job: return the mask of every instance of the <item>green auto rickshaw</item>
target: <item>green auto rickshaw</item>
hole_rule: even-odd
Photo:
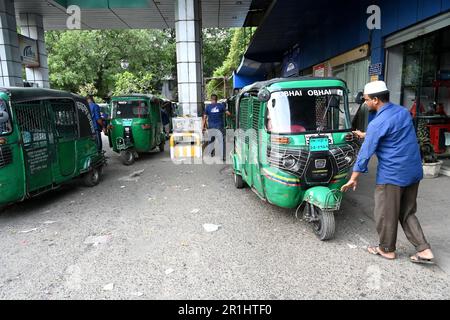
[[[347,177],[356,159],[360,145],[359,140],[352,134],[348,102],[348,90],[345,82],[339,79],[302,77],[303,78],[277,79],[256,83],[243,89],[237,100],[237,132],[235,136],[235,146],[231,155],[233,163],[235,186],[242,189],[246,183],[260,198],[280,207],[292,209],[297,208],[296,215],[302,210],[304,219],[313,224],[316,235],[322,240],[328,240],[334,238],[335,228],[334,212],[340,209],[342,197],[340,189],[347,181]]]
[[[46,89],[32,88],[0,88],[0,207],[35,196],[58,187],[74,178],[82,177],[86,185],[92,187],[99,183],[102,169],[106,162],[103,153],[98,151],[95,135],[94,125],[88,104],[84,98],[66,92]]]
[[[235,107],[237,96],[238,95],[236,95],[229,97],[226,101],[227,109],[231,114],[231,116],[224,115],[225,119],[225,128],[227,129],[231,129],[236,130],[236,116],[235,112],[236,108]]]
[[[113,97],[111,101],[111,113],[112,111],[111,124],[109,127],[108,134],[110,145],[114,152],[119,153],[121,161],[125,165],[132,165],[141,153],[149,152],[159,147],[160,153],[164,151],[166,139],[163,128],[161,116],[161,107],[164,105],[164,101],[152,95],[142,94],[133,94]]]

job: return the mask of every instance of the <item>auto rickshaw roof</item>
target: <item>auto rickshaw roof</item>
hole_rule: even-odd
[[[330,77],[294,77],[292,78],[277,78],[265,81],[257,82],[253,84],[243,88],[241,94],[246,92],[253,91],[258,91],[263,88],[267,88],[271,91],[282,89],[303,88],[328,87],[335,86],[346,86],[346,82],[340,78]]]
[[[78,100],[83,98],[81,96],[67,92],[59,90],[47,89],[42,88],[38,88],[6,87],[1,87],[0,92],[4,92],[8,94],[13,102],[21,102],[41,100],[48,99],[59,99],[63,98],[74,99]]]

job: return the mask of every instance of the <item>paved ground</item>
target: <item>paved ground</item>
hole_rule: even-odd
[[[346,197],[341,213],[337,216],[338,230],[335,240],[327,243],[318,241],[307,224],[293,218],[293,212],[268,205],[247,189],[237,191],[233,185],[230,167],[225,165],[207,166],[176,166],[170,160],[167,153],[146,155],[131,167],[122,166],[115,154],[110,154],[110,160],[101,184],[93,189],[83,188],[76,182],[60,190],[43,197],[12,206],[0,214],[0,299],[448,299],[450,295],[450,277],[441,268],[417,266],[407,260],[413,249],[404,239],[400,240],[399,259],[393,263],[365,253],[365,245],[377,242],[370,206],[371,194],[353,193]],[[424,208],[432,206],[441,210],[441,194],[434,193],[435,198],[421,202]],[[207,223],[222,225],[217,232],[207,233],[202,226]],[[437,242],[439,233],[448,235],[448,224],[436,228],[436,238],[430,239]],[[140,170],[145,170],[138,179],[118,180]],[[433,228],[438,224],[425,222],[425,229]]]

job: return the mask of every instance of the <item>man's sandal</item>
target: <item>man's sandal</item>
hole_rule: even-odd
[[[420,257],[418,253],[416,254],[410,258],[411,262],[418,264],[433,265],[435,265],[434,257],[433,259],[429,259],[421,257]]]
[[[380,251],[378,246],[370,246],[372,247],[368,247],[368,252],[373,255],[379,256],[387,260],[395,260],[396,258],[397,257],[391,258],[387,257],[383,255]]]

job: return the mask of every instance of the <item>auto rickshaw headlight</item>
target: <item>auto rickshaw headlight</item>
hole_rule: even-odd
[[[271,94],[269,90],[265,88],[262,88],[258,93],[258,99],[262,102],[266,102],[270,100],[270,98]]]
[[[296,160],[293,158],[289,157],[282,160],[283,165],[286,169],[290,169],[294,168],[294,167],[296,164]]]

